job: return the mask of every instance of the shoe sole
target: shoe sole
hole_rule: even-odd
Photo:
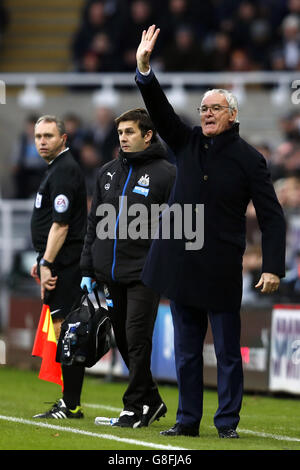
[[[160,434],[161,435],[169,437],[183,436],[192,437],[199,437],[199,432],[197,431],[186,431],[182,430],[180,431],[176,430],[176,431],[172,428],[170,429],[165,431],[161,431]]]
[[[121,424],[117,422],[113,423],[112,426],[113,427],[131,428],[136,428],[140,427],[140,425],[141,421],[138,421],[132,425],[122,424]]]
[[[46,416],[44,415],[35,415],[34,414],[33,419],[80,419],[84,418],[84,415],[72,416],[68,416],[63,412],[59,411],[61,412],[57,412],[54,414]]]
[[[152,424],[156,419],[158,422],[161,417],[165,417],[167,410],[166,405],[163,403],[162,403],[156,412],[150,419],[148,423],[148,426]]]
[[[168,431],[162,431],[161,430],[160,435],[168,437],[186,436],[187,437],[199,437],[199,433],[195,434],[183,433],[172,433]]]

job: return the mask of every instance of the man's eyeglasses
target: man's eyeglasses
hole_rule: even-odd
[[[221,110],[225,108],[232,109],[232,107],[228,106],[226,106],[218,104],[216,104],[209,106],[203,105],[198,108],[197,107],[197,112],[198,110],[199,114],[203,114],[205,113],[210,109],[213,114],[220,112]]]

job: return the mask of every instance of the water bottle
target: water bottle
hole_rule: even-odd
[[[95,424],[98,425],[112,425],[118,421],[118,418],[99,417],[96,417],[95,420]]]

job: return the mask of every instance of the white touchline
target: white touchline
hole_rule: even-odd
[[[257,436],[266,438],[270,438],[278,440],[288,441],[295,442],[300,442],[300,438],[296,438],[292,437],[279,435],[262,432],[259,432],[246,429],[238,429],[239,432],[247,434],[251,434]]]
[[[189,449],[171,446],[172,445],[163,445],[156,443],[147,442],[134,439],[125,438],[121,438],[117,436],[106,434],[101,434],[74,428],[56,425],[52,425],[47,423],[8,416],[0,415],[0,419],[6,421],[29,425],[37,427],[41,427],[55,430],[59,431],[70,432],[75,434],[79,434],[102,439],[112,440],[125,443],[132,444],[138,446],[150,447],[150,448],[166,450],[189,450]]]
[[[90,404],[84,403],[82,406],[84,407],[97,409],[97,408],[119,413],[122,411],[122,408],[119,408],[106,405],[98,404]]]
[[[300,442],[300,438],[279,435],[262,432],[245,429],[240,429],[239,427],[238,431],[242,433],[255,435],[259,437],[270,438],[278,440],[282,440],[294,442]],[[83,406],[92,408],[97,409],[97,408],[115,412],[119,412],[123,410],[120,408],[112,407],[107,405],[97,404],[89,404],[85,403]],[[212,429],[215,426],[211,426]]]

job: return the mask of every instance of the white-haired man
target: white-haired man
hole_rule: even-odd
[[[240,347],[240,310],[242,291],[242,260],[245,247],[246,218],[245,214],[249,201],[253,200],[262,234],[262,274],[257,286],[264,293],[274,292],[285,273],[285,223],[282,210],[276,196],[263,156],[239,136],[238,110],[235,98],[225,90],[211,90],[205,94],[199,108],[201,127],[191,128],[182,122],[171,106],[150,67],[150,57],[159,32],[153,24],[143,35],[137,51],[137,72],[136,81],[157,131],[176,156],[177,176],[168,204],[192,205],[194,228],[200,202],[204,207],[204,243],[201,249],[196,250],[191,239],[188,250],[186,238],[157,239],[153,241],[145,265],[142,278],[144,283],[170,299],[174,328],[175,361],[179,392],[179,402],[175,426],[161,434],[168,436],[188,435],[197,437],[202,416],[203,402],[203,345],[209,319],[212,330],[217,361],[219,407],[214,417],[214,423],[221,438],[236,438],[243,392],[243,374]]]

